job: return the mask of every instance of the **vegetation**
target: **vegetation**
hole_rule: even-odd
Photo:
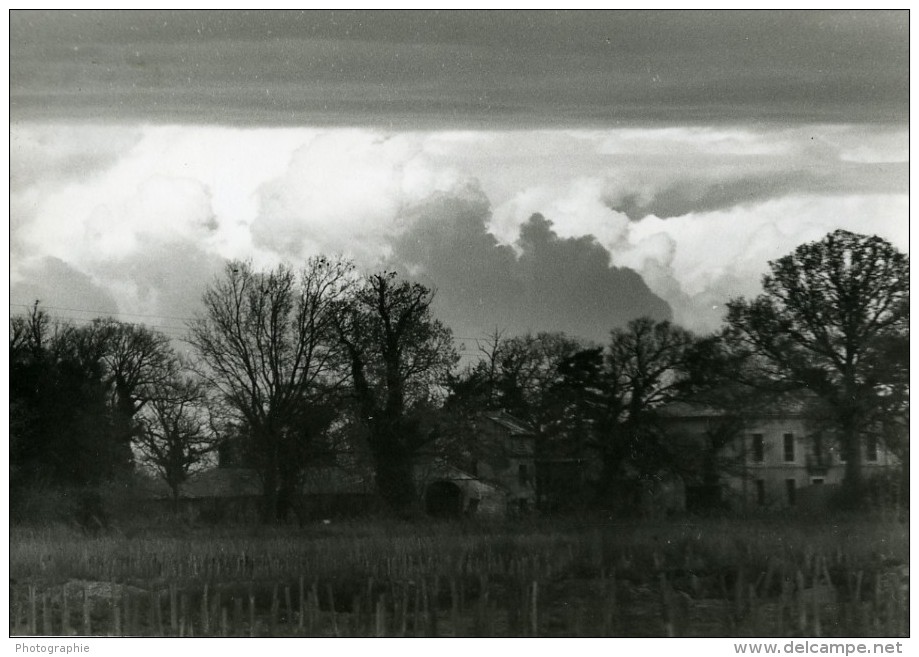
[[[75,515],[100,527],[106,523],[97,488],[132,474],[137,459],[160,474],[178,500],[179,485],[220,445],[220,454],[258,473],[263,489],[262,521],[286,522],[297,507],[306,467],[336,450],[369,456],[381,498],[398,515],[418,508],[412,466],[419,452],[469,459],[477,447],[469,443],[476,414],[488,409],[508,411],[535,429],[539,458],[596,463],[589,493],[572,496],[572,504],[609,508],[646,482],[679,474],[716,489],[731,466],[720,454],[742,425],[742,409],[790,393],[809,403],[808,413],[839,440],[846,465],[845,486],[850,507],[862,503],[860,453],[865,440],[881,441],[903,460],[901,490],[908,491],[908,258],[882,239],[837,231],[770,264],[760,297],[732,300],[723,334],[698,337],[669,322],[639,318],[612,330],[607,346],[589,345],[558,332],[508,337],[497,331],[480,345],[481,359],[460,372],[453,371],[458,359],[450,330],[431,313],[433,290],[386,272],[359,278],[348,261],[315,257],[298,270],[286,265],[260,272],[247,262],[231,262],[203,295],[203,312],[190,324],[188,341],[196,351],[191,362],[180,361],[166,336],[146,327],[100,318],[82,327],[54,321],[37,305],[25,316],[11,318],[11,484],[13,507],[37,491],[73,487],[79,491]],[[662,427],[661,410],[683,399],[719,410],[726,420],[705,442],[678,439]]]
[[[10,634],[86,634],[302,636],[908,636],[907,591],[908,529],[899,523],[843,516],[795,521],[767,518],[652,521],[628,524],[599,518],[490,524],[380,522],[320,525],[299,529],[228,529],[194,530],[178,525],[129,536],[114,534],[90,537],[59,529],[12,531]]]
[[[349,264],[320,257],[311,259],[299,273],[284,265],[267,272],[256,272],[248,262],[228,262],[223,277],[209,287],[203,296],[204,313],[190,325],[190,341],[201,357],[201,374],[210,382],[239,428],[248,462],[258,471],[264,491],[263,518],[266,522],[286,518],[293,505],[308,444],[314,437],[315,419],[323,414],[308,412],[319,406],[326,392],[340,383],[336,348],[331,339],[333,312],[348,285]]]
[[[212,433],[209,429],[210,420],[206,404],[206,392],[200,380],[186,376],[167,381],[158,386],[156,395],[150,402],[146,413],[142,415],[136,446],[143,459],[167,484],[171,492],[174,510],[178,509],[180,487],[188,478],[190,474],[217,446]]]
[[[135,465],[132,447],[140,432],[138,416],[158,393],[157,388],[177,371],[177,360],[165,336],[145,327],[100,319],[82,327],[54,321],[36,304],[27,315],[10,319],[10,441],[12,518],[17,518],[17,503],[30,491],[52,488],[73,488],[76,501],[71,509],[74,516],[98,526],[104,524],[105,514],[94,491],[101,484],[129,474]]]
[[[452,333],[431,313],[432,290],[387,272],[359,278],[348,262],[315,257],[298,272],[286,265],[259,272],[248,263],[232,262],[204,294],[202,314],[188,326],[197,360],[180,361],[165,335],[144,327],[102,318],[82,327],[54,321],[38,305],[10,322],[11,634],[410,636],[907,636],[908,528],[883,514],[739,518],[679,516],[664,521],[630,520],[608,509],[628,507],[628,486],[677,474],[715,489],[731,467],[721,449],[732,441],[753,398],[809,390],[810,413],[836,431],[847,457],[849,500],[863,501],[856,468],[861,441],[876,438],[904,460],[901,474],[908,483],[908,261],[883,240],[838,231],[773,263],[759,298],[732,300],[724,334],[698,337],[671,323],[640,319],[612,331],[607,346],[585,344],[558,332],[506,337],[497,331],[481,344],[482,360],[457,373]],[[461,462],[477,458],[473,418],[484,409],[507,410],[535,427],[539,457],[593,461],[600,473],[589,496],[572,489],[567,518],[537,515],[490,524],[469,519],[440,524],[419,518],[411,464],[421,451]],[[388,515],[350,523],[284,525],[302,494],[304,470],[332,448],[370,460]],[[263,486],[262,526],[194,526],[179,515],[179,488],[219,444],[221,459],[256,470]],[[173,511],[166,522],[138,516],[131,481],[141,465],[154,470],[172,490]],[[701,441],[667,434],[663,408],[687,399],[722,411]]]
[[[352,394],[360,421],[367,430],[367,440],[375,465],[377,486],[383,499],[397,512],[405,512],[418,504],[412,465],[418,450],[432,439],[421,430],[419,412],[431,404],[434,391],[443,382],[458,359],[450,329],[431,315],[432,291],[419,284],[396,280],[395,273],[382,273],[366,277],[348,300],[340,304],[333,320],[339,341],[343,345],[350,368]]]

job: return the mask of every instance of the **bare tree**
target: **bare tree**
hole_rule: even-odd
[[[458,359],[450,330],[431,315],[432,291],[420,284],[397,280],[394,272],[370,275],[334,316],[339,339],[349,358],[353,391],[360,418],[368,430],[368,440],[375,464],[379,491],[386,502],[396,511],[403,511],[413,506],[416,501],[412,467],[417,450],[429,439],[419,427],[420,418],[435,389],[444,384],[447,375]]]
[[[545,419],[545,397],[558,378],[560,364],[583,348],[583,343],[560,332],[544,332],[504,338],[503,333],[496,330],[477,343],[481,358],[458,375],[451,377],[451,405],[471,405],[480,411],[484,408],[506,410],[540,430]]]
[[[144,459],[169,486],[174,511],[178,510],[180,487],[194,470],[202,464],[206,456],[216,448],[216,438],[211,430],[204,390],[199,380],[186,376],[161,383],[157,388],[157,393],[147,404],[141,415],[141,429],[138,433],[136,444]]]
[[[297,472],[300,468],[290,468],[285,454],[302,454],[304,450],[292,449],[290,443],[311,439],[302,429],[311,424],[302,421],[303,410],[316,401],[324,386],[336,386],[342,378],[337,343],[333,335],[334,313],[348,288],[352,266],[346,261],[315,257],[299,273],[284,264],[264,273],[254,270],[250,262],[228,262],[223,274],[206,291],[203,297],[204,313],[190,324],[190,341],[199,353],[203,364],[202,375],[215,387],[246,430],[250,443],[247,450],[262,480],[264,491],[263,520],[282,520],[288,515],[296,481],[283,473]]]
[[[105,359],[113,390],[113,404],[125,416],[132,417],[149,401],[158,387],[175,377],[179,365],[166,335],[143,325],[124,323],[109,319],[94,321],[94,328],[102,333],[106,347]]]
[[[178,375],[179,363],[166,335],[143,325],[127,323],[108,318],[95,320],[91,325],[77,329],[75,339],[83,343],[83,351],[91,352],[98,349],[98,355],[105,368],[106,381],[109,391],[114,431],[126,455],[130,454],[130,445],[141,429],[136,417],[148,403],[159,394],[159,389]]]

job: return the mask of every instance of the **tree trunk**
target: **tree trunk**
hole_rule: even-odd
[[[841,502],[844,509],[855,509],[862,505],[863,501],[862,469],[860,435],[858,431],[855,419],[851,413],[844,413],[841,423],[841,447],[845,462],[844,476],[842,484],[842,493]]]
[[[262,476],[263,492],[262,496],[261,521],[265,524],[272,524],[277,521],[278,501],[278,490],[277,473],[275,468],[269,466],[263,471]]]
[[[619,468],[621,461],[616,455],[606,452],[602,457],[600,480],[596,492],[595,504],[605,509],[612,509],[618,496],[617,494],[621,482],[619,480]]]
[[[171,506],[173,515],[178,515],[179,511],[179,501],[180,497],[179,484],[175,484],[170,486],[172,495]]]
[[[275,509],[276,511],[275,520],[279,523],[286,523],[289,519],[295,505],[296,497],[298,494],[296,478],[287,477],[282,474],[277,496]]]
[[[114,463],[119,472],[129,472],[133,469],[134,461],[131,445],[136,432],[134,421],[136,410],[128,392],[119,386],[117,403],[115,404],[113,422],[116,439],[116,451],[114,455]]]
[[[398,448],[390,448],[382,447],[375,450],[374,456],[376,468],[376,475],[377,487],[383,500],[392,511],[399,515],[412,515],[418,505],[418,499],[415,487],[412,458],[405,450]]]

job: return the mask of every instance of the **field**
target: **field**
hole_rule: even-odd
[[[302,528],[192,528],[180,526],[90,537],[66,528],[11,528],[10,633],[16,635],[267,636],[631,636],[748,636],[761,637],[908,636],[908,525],[888,520],[842,517],[835,519],[782,521],[776,518],[671,520],[626,522],[603,519],[584,521],[537,520],[502,524],[364,522],[323,524]]]

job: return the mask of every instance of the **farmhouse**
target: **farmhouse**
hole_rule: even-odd
[[[420,459],[416,466],[416,479],[428,513],[440,516],[477,515],[501,516],[525,513],[535,508],[536,500],[535,432],[518,419],[503,411],[481,413],[471,420],[468,444],[469,454],[466,458],[452,460],[447,456],[433,455]]]

